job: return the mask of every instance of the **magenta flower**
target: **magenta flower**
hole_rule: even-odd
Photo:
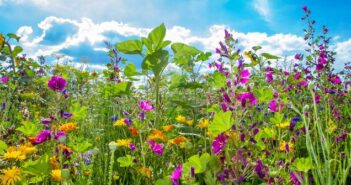
[[[308,11],[308,7],[307,6],[303,6],[302,9],[303,11],[307,12]]]
[[[260,179],[264,179],[264,178],[266,175],[269,169],[268,168],[268,167],[263,164],[262,160],[258,160],[256,166],[254,167],[254,171],[258,176]]]
[[[34,142],[35,144],[39,144],[45,142],[45,141],[50,139],[51,135],[51,131],[49,130],[44,130],[42,131],[38,134],[37,135]]]
[[[133,151],[137,148],[136,147],[134,143],[130,143],[130,150]]]
[[[250,73],[249,70],[246,69],[246,70],[241,71],[239,78],[240,83],[245,84],[248,82],[249,82]]]
[[[297,172],[296,175],[294,172],[290,172],[290,180],[292,184],[293,185],[302,185],[302,181],[304,178],[304,177],[301,172]]]
[[[0,83],[7,83],[9,80],[10,79],[6,76],[4,76],[0,78]]]
[[[52,76],[49,80],[48,82],[48,86],[51,90],[56,91],[61,91],[65,89],[66,85],[66,80],[60,76]]]
[[[172,181],[172,185],[179,185],[179,179],[181,178],[182,174],[182,169],[183,165],[181,164],[179,164],[174,170],[171,175],[170,178]]]
[[[163,154],[163,145],[161,144],[155,143],[155,141],[153,140],[151,140],[149,141],[150,149],[152,149],[154,153],[160,156],[164,155]]]
[[[336,75],[334,76],[329,78],[329,81],[334,84],[341,84],[341,79]]]
[[[269,83],[273,81],[273,77],[272,73],[266,73],[266,79],[267,83]]]
[[[258,100],[257,99],[252,92],[246,92],[239,94],[237,97],[237,98],[242,104],[244,107],[246,104],[246,102],[250,102],[251,105],[255,105],[256,104]]]
[[[274,100],[273,100],[269,102],[268,107],[269,108],[271,112],[277,112],[278,110],[277,111],[277,106],[278,106],[276,101]]]
[[[42,124],[46,125],[52,123],[52,119],[48,118],[43,118],[41,121]]]
[[[302,55],[300,54],[295,54],[294,57],[294,59],[298,60],[302,60]]]
[[[139,102],[139,107],[145,111],[150,111],[154,109],[154,107],[149,103],[151,103],[150,100],[144,100]]]
[[[212,145],[212,152],[217,155],[218,155],[222,152],[225,147],[227,142],[228,136],[222,133],[220,134],[213,140]]]

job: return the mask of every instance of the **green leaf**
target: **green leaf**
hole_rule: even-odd
[[[257,92],[258,94],[258,96],[255,96],[259,98],[259,101],[264,102],[266,102],[272,99],[273,97],[273,93],[272,89],[268,88],[259,88]]]
[[[202,52],[194,47],[181,43],[174,43],[173,45],[172,43],[171,49],[173,50],[174,54],[175,62],[176,64],[183,65],[189,62],[192,58],[201,53]]]
[[[17,55],[23,51],[23,48],[19,46],[15,46],[15,47],[12,52],[13,57],[17,56]]]
[[[273,55],[272,55],[268,53],[262,53],[261,56],[265,57],[267,59],[280,59],[280,57]]]
[[[94,145],[92,144],[86,140],[82,141],[82,139],[79,139],[77,140],[72,143],[71,142],[68,144],[73,150],[78,152],[81,153],[85,152],[91,148]]]
[[[255,51],[262,49],[262,47],[260,46],[255,46],[251,48]]]
[[[299,171],[301,171],[307,173],[309,170],[314,169],[314,166],[311,158],[307,157],[309,158],[299,158],[295,159],[294,163],[293,164],[294,167]]]
[[[128,40],[116,44],[115,46],[117,50],[123,53],[128,54],[141,54],[142,52],[142,42],[139,40]]]
[[[169,176],[167,176],[161,179],[158,179],[155,184],[156,185],[172,185],[172,181],[170,180]]]
[[[124,73],[127,77],[131,77],[137,74],[138,74],[137,70],[134,64],[130,64],[126,65],[124,69]]]
[[[214,137],[223,132],[226,131],[232,127],[233,123],[231,117],[232,113],[229,111],[225,112],[221,111],[218,112],[217,111],[212,122],[209,126],[208,130],[211,132]]]
[[[277,125],[282,123],[284,118],[284,114],[282,113],[276,112],[275,111],[274,116],[273,118],[270,118],[270,122],[276,125]]]
[[[41,128],[39,124],[37,124],[30,122],[24,122],[22,126],[18,127],[16,130],[22,133],[26,136],[34,136],[38,134],[41,130]]]
[[[214,84],[215,88],[221,88],[226,86],[226,77],[222,74],[216,71],[217,72],[214,72],[213,76],[214,80]]]
[[[201,155],[201,158],[199,155],[195,155],[191,156],[188,160],[188,162],[184,163],[182,172],[185,174],[189,174],[190,172],[191,167],[194,167],[196,175],[197,174],[205,172],[207,165],[207,164],[210,160],[211,159],[210,154],[206,153],[205,153]]]
[[[0,140],[0,154],[1,156],[4,152],[8,147],[8,146],[4,141]]]
[[[153,71],[154,74],[157,78],[163,72],[164,68],[168,65],[168,61],[169,55],[168,51],[164,50],[159,50],[151,54],[147,55],[142,63],[142,67],[143,71],[145,71],[149,70]]]
[[[134,157],[131,156],[131,155],[127,155],[123,157],[119,157],[117,160],[119,163],[121,167],[128,167],[132,165],[133,163]]]
[[[20,37],[15,34],[11,33],[10,33],[6,35],[9,36],[7,37],[14,39],[18,42],[20,39]]]
[[[113,83],[112,89],[111,89],[115,95],[124,94],[128,94],[130,91],[131,83],[129,82],[120,82],[122,83],[114,84]]]
[[[44,155],[38,160],[34,160],[36,161],[30,160],[28,161],[23,164],[22,168],[25,172],[35,176],[44,177],[48,175],[50,173],[51,169],[49,162],[49,157],[48,155]]]
[[[73,115],[73,119],[77,121],[80,121],[84,119],[87,115],[88,107],[84,106],[81,106],[79,102],[75,102],[75,104],[74,102],[69,110]]]
[[[162,24],[155,28],[149,33],[148,38],[151,42],[153,46],[153,51],[157,51],[157,50],[162,48],[163,44],[163,39],[165,38],[166,32],[166,28],[164,24]]]

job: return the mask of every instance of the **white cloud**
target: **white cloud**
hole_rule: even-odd
[[[262,16],[263,19],[268,22],[271,22],[271,12],[269,2],[268,0],[254,0],[252,5],[253,7],[257,12],[260,16]]]
[[[64,49],[68,49],[73,46],[79,46],[83,44],[88,44],[92,51],[107,51],[102,47],[103,41],[112,39],[108,35],[115,34],[121,40],[127,37],[137,37],[146,36],[152,28],[138,27],[120,22],[112,21],[97,23],[88,18],[83,18],[79,20],[67,19],[56,17],[47,17],[37,25],[41,31],[41,35],[34,35],[32,27],[28,26],[20,27],[16,33],[22,37],[21,43],[24,47],[26,53],[31,57],[42,55],[47,56],[59,52]],[[214,51],[218,45],[219,41],[223,40],[224,34],[224,29],[228,29],[232,33],[235,38],[239,39],[239,44],[243,50],[248,50],[255,46],[259,45],[263,47],[262,52],[268,52],[275,55],[282,56],[290,56],[297,52],[304,50],[306,46],[303,38],[299,36],[291,34],[278,34],[268,35],[267,33],[255,32],[244,33],[231,29],[224,25],[213,25],[207,29],[207,35],[201,36],[195,35],[190,29],[180,26],[175,26],[168,28],[166,38],[174,42],[181,42],[192,45],[195,45],[206,51]],[[62,42],[55,45],[44,44],[45,37],[53,28],[61,24],[67,24],[77,29],[77,31],[69,34]],[[338,54],[337,59],[342,63],[348,61],[351,56],[351,39],[343,42],[337,42],[335,47]]]

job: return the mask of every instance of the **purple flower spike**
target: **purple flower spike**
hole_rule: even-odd
[[[65,89],[66,85],[66,80],[60,76],[52,76],[48,82],[48,86],[51,90],[56,91],[61,91]]]
[[[216,137],[212,143],[212,152],[217,155],[218,155],[222,152],[225,147],[227,142],[228,136],[222,133],[223,134],[220,134]]]

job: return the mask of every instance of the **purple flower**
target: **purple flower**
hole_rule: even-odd
[[[266,72],[266,79],[267,83],[269,83],[273,81],[273,77],[272,73],[268,72],[267,74]]]
[[[179,179],[181,178],[182,174],[182,169],[183,165],[181,164],[179,164],[172,173],[170,177],[170,178],[172,181],[172,185],[179,185]]]
[[[0,83],[7,83],[9,80],[10,79],[6,76],[4,76],[0,78]]]
[[[154,109],[155,108],[151,105],[150,104],[150,100],[144,100],[139,102],[139,107],[145,111],[150,111]]]
[[[41,121],[42,124],[46,125],[51,123],[53,121],[49,118],[43,118]]]
[[[60,142],[61,139],[60,138],[64,139],[66,136],[65,132],[59,131],[55,134],[55,137],[56,141]]]
[[[153,151],[154,153],[160,156],[164,155],[163,154],[163,145],[161,144],[155,143],[155,142],[154,140],[150,140],[149,143],[150,147]]]
[[[268,171],[268,167],[264,165],[263,164],[262,160],[258,160],[256,166],[254,167],[254,171],[258,176],[260,179],[264,179],[264,178],[266,175]]]
[[[227,103],[231,103],[231,101],[229,95],[226,93],[224,93],[223,96],[223,101],[224,99]]]
[[[52,76],[49,80],[48,82],[48,86],[51,90],[56,91],[61,91],[65,89],[66,85],[66,80],[60,76]]]
[[[130,150],[133,151],[136,149],[135,144],[134,143],[130,143]]]
[[[37,135],[34,142],[35,144],[39,144],[45,142],[45,141],[50,139],[51,135],[51,131],[49,130],[44,130],[42,131],[38,134]]]
[[[307,12],[308,11],[308,7],[307,6],[303,6],[302,9],[303,11]]]
[[[224,102],[222,102],[221,106],[223,111],[226,112],[228,109],[228,107],[226,103]]]
[[[229,31],[225,29],[224,32],[225,30],[225,39],[229,39],[233,36],[228,32]]]
[[[302,55],[300,54],[295,54],[294,57],[294,59],[298,60],[302,60]]]
[[[213,140],[212,145],[212,152],[217,155],[219,155],[223,150],[226,145],[228,137],[228,136],[222,133],[220,134]]]
[[[69,112],[63,112],[62,114],[62,118],[63,117],[66,119],[70,118],[70,116],[71,118],[73,114]]]

